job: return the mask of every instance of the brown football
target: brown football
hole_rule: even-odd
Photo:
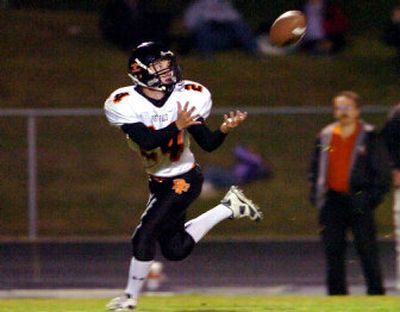
[[[284,13],[277,18],[274,22],[271,27],[269,36],[271,44],[278,46],[285,46],[295,44],[299,42],[306,32],[307,24],[306,18],[302,12],[296,10],[292,10]]]

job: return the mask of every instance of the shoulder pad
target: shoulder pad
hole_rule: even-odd
[[[196,107],[194,114],[198,114],[205,119],[209,116],[211,111],[212,105],[211,93],[209,91],[206,87],[199,83],[188,80],[184,80],[182,86],[183,91],[188,93],[190,95],[189,102]]]
[[[132,87],[125,87],[117,90],[112,93],[107,99],[104,104],[105,115],[110,123],[115,126],[120,126],[124,124],[131,123],[135,123],[139,121],[134,110],[134,105],[132,105],[132,95],[130,91]]]

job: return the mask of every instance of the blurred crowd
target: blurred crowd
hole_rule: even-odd
[[[142,41],[158,41],[168,44],[174,44],[180,54],[197,53],[204,57],[211,57],[215,52],[223,50],[239,49],[252,56],[278,55],[298,52],[309,53],[315,55],[329,55],[342,51],[346,45],[346,35],[350,28],[350,23],[348,18],[341,7],[328,0],[308,0],[300,7],[295,9],[301,10],[306,15],[308,23],[308,31],[299,46],[277,47],[270,44],[268,38],[269,29],[273,21],[267,19],[255,29],[251,28],[248,22],[230,0],[193,0],[184,8],[183,13],[177,22],[180,34],[175,34],[170,30],[174,27],[175,17],[165,12],[157,12],[148,1],[138,0],[110,0],[101,15],[100,27],[104,37],[108,41],[123,50],[130,50]]]
[[[148,41],[155,41],[175,46],[180,55],[195,53],[207,58],[219,51],[237,49],[242,50],[250,56],[284,55],[295,53],[303,53],[315,56],[329,56],[342,52],[348,45],[348,35],[351,28],[351,20],[342,7],[334,1],[326,0],[305,0],[300,7],[294,8],[303,12],[307,19],[307,31],[300,43],[294,46],[278,47],[271,44],[268,38],[269,29],[273,22],[270,18],[266,17],[265,21],[253,29],[238,9],[228,0],[193,0],[184,8],[182,16],[176,17],[165,11],[155,9],[151,2],[142,0],[109,0],[102,12],[100,20],[100,28],[105,40],[122,50],[129,51],[141,42]],[[390,18],[383,30],[383,42],[396,51],[395,64],[400,68],[400,5],[394,7],[392,12],[387,12]]]

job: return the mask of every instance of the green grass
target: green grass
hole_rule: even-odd
[[[39,236],[128,236],[137,222],[147,198],[146,176],[138,159],[127,147],[121,133],[107,125],[104,117],[44,117],[38,119]],[[130,83],[125,73],[127,54],[106,45],[98,31],[98,16],[92,13],[32,10],[1,10],[0,15],[0,66],[2,70],[0,81],[0,104],[2,108],[51,107],[55,108],[78,107],[101,108],[106,97],[116,88]],[[215,107],[274,106],[327,106],[334,94],[343,89],[354,89],[362,94],[367,104],[392,105],[398,101],[399,77],[392,64],[393,51],[382,45],[376,36],[351,37],[351,44],[343,54],[330,58],[314,58],[301,55],[282,57],[250,58],[238,52],[219,53],[210,62],[193,55],[178,58],[184,67],[184,77],[201,82],[212,91]],[[209,234],[215,237],[253,237],[266,238],[317,235],[316,211],[307,201],[307,167],[314,137],[321,127],[332,120],[330,115],[298,115],[294,116],[250,116],[248,122],[228,137],[224,146],[212,154],[201,151],[193,144],[196,157],[202,166],[219,165],[227,166],[233,162],[230,150],[238,142],[245,143],[259,150],[274,165],[275,177],[270,181],[261,181],[245,187],[245,191],[264,209],[267,217],[264,222],[255,227],[246,221],[224,222]],[[0,175],[2,182],[0,193],[0,237],[23,237],[27,235],[26,192],[26,121],[20,117],[0,118]],[[386,201],[377,212],[380,236],[392,237],[391,199],[389,195]],[[196,215],[219,202],[217,197],[208,201],[199,200],[191,207],[190,216]],[[364,117],[381,127],[385,119],[385,114],[371,114]],[[209,119],[213,128],[218,126],[222,116],[214,116]],[[80,32],[74,35],[69,31],[72,26],[79,26]]]
[[[142,297],[137,312],[143,312],[258,312],[264,311],[289,312],[379,312],[399,311],[400,307],[400,303],[397,297],[392,296],[380,297],[339,297],[335,298],[308,296],[306,297],[288,297],[284,296],[278,297],[255,297],[239,296],[233,297],[193,295],[178,295],[170,297]],[[20,300],[3,300],[0,308],[0,312],[88,312],[103,311],[106,301],[102,300],[71,300],[18,299]]]

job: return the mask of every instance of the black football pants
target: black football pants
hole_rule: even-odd
[[[137,227],[132,237],[133,256],[137,259],[143,261],[149,261],[154,259],[155,255],[157,242],[160,244],[160,248],[163,255],[166,259],[176,261],[186,258],[191,252],[194,247],[195,242],[191,236],[185,231],[186,211],[189,206],[200,194],[203,181],[203,176],[199,167],[196,167],[184,174],[170,178],[161,178],[149,177],[149,183],[150,195],[146,209],[142,215],[140,224]]]

